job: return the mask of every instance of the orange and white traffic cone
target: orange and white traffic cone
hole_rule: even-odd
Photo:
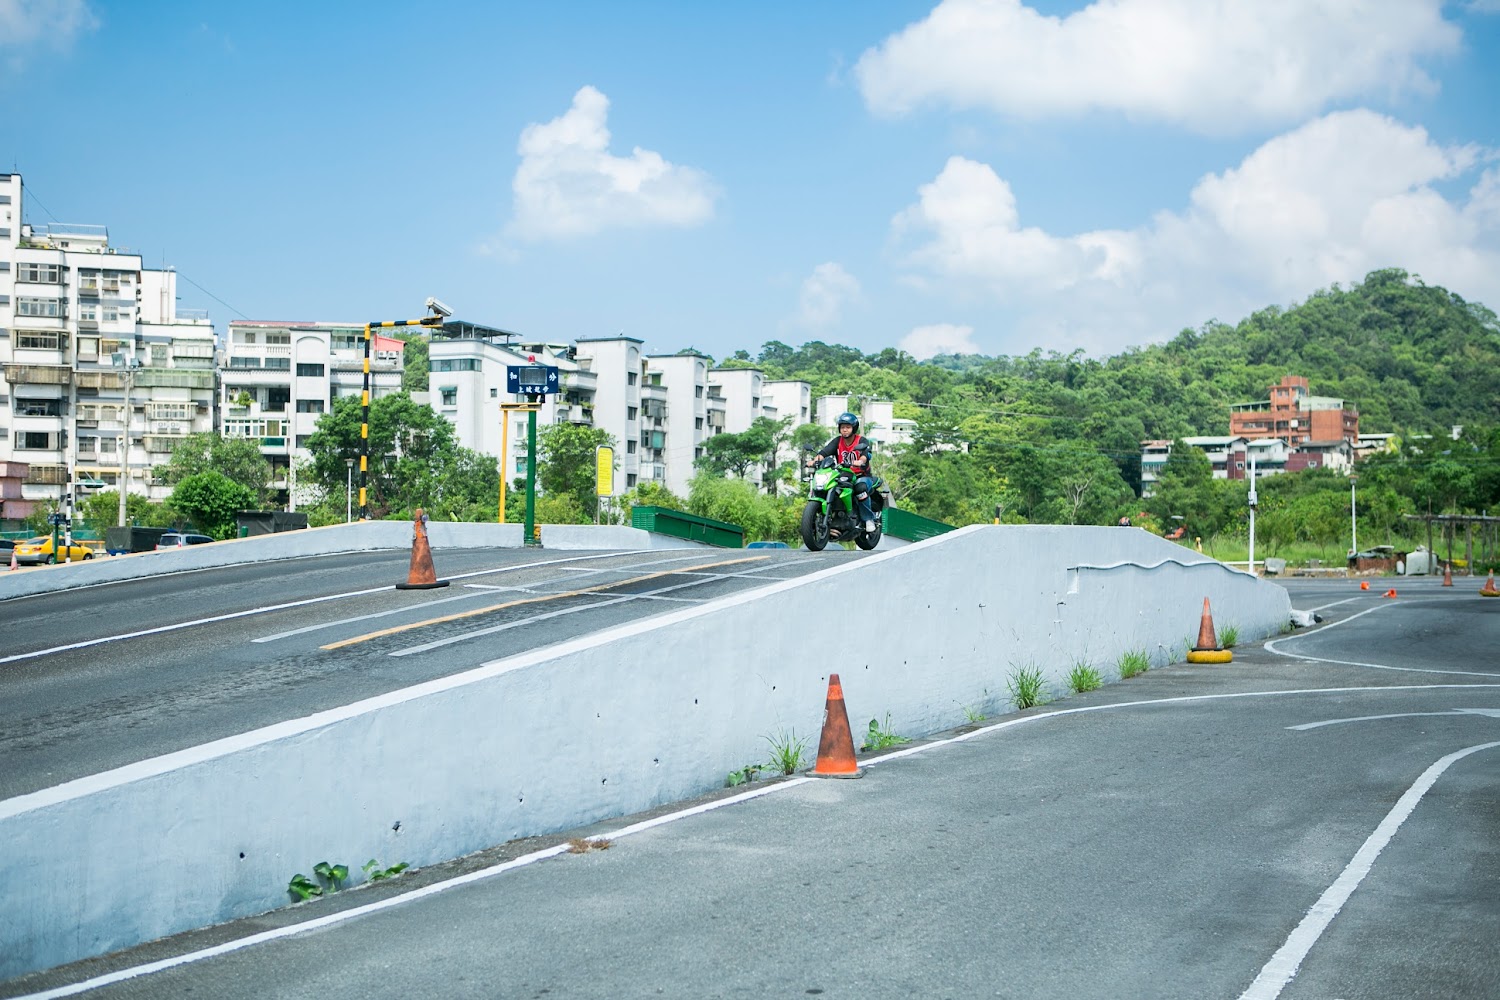
[[[408,579],[406,583],[395,584],[396,589],[434,589],[449,586],[449,581],[437,579],[425,527],[426,518],[422,510],[415,510],[414,534]]]
[[[1500,590],[1497,590],[1493,571],[1491,571],[1484,586],[1479,592],[1481,596],[1488,597],[1500,597]]]
[[[1362,581],[1360,584],[1360,589],[1363,591],[1367,591],[1371,588],[1368,581]]]
[[[1445,566],[1443,580],[1441,586],[1446,587],[1452,587],[1453,585],[1451,570],[1451,563],[1445,563]]]
[[[1205,597],[1202,610],[1198,637],[1195,646],[1187,652],[1187,661],[1194,663],[1224,663],[1232,661],[1232,652],[1219,646],[1212,619],[1209,599]]]
[[[840,681],[838,674],[830,674],[824,717],[816,763],[810,774],[822,777],[857,778],[863,776],[854,757],[854,747]]]
[[[1396,589],[1391,588],[1384,593],[1383,597],[1388,598],[1394,598],[1398,597]]]
[[[9,570],[14,571],[18,570],[19,566],[16,554],[15,553],[14,548],[12,548]]]

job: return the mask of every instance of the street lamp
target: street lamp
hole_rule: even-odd
[[[346,523],[352,523],[352,468],[355,461],[351,458],[346,458]]]
[[[126,502],[130,469],[130,446],[129,427],[131,412],[131,404],[130,399],[135,371],[139,366],[139,361],[120,352],[112,355],[113,366],[123,370],[124,380],[124,393],[120,466],[117,488],[119,493],[118,502],[117,526],[122,527],[126,525],[127,510]]]

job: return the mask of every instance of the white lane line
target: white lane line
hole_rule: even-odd
[[[260,944],[331,926],[486,879],[560,855],[568,851],[568,843],[547,848],[483,869],[431,884],[409,892],[329,915],[259,933],[186,954],[106,974],[81,982],[19,997],[15,1000],[55,1000],[230,953]],[[799,777],[705,803],[588,838],[616,840],[663,825],[811,782],[817,779]]]
[[[1299,725],[1284,727],[1288,730],[1295,731],[1304,731],[1327,726],[1345,723],[1415,717],[1438,716],[1448,716],[1466,714],[1461,710],[1456,709],[1443,712],[1426,712],[1402,713],[1333,719]]]
[[[389,656],[407,656],[480,637],[501,632],[533,623],[640,599],[646,599],[687,587],[701,586],[710,580],[695,580],[686,583],[678,584],[636,594],[619,595],[610,599],[582,606],[558,610],[460,634],[391,652]],[[582,596],[604,596],[597,594],[579,595]]]
[[[1379,855],[1433,784],[1452,764],[1471,754],[1500,746],[1499,741],[1472,746],[1445,756],[1431,765],[1403,795],[1361,847],[1339,877],[1321,896],[1243,994],[1239,1000],[1274,1000],[1295,976],[1307,954],[1372,867]]]
[[[1262,648],[1278,655],[1310,662],[1353,666],[1398,672],[1411,672],[1429,674],[1486,677],[1500,677],[1500,673],[1494,672],[1402,667],[1374,663],[1326,658],[1288,652],[1276,647],[1281,643],[1307,638],[1332,628],[1349,623],[1367,614],[1397,606],[1393,604],[1380,604],[1350,616],[1308,631],[1285,636],[1266,642]]]
[[[1314,612],[1352,602],[1352,601],[1359,600],[1357,596],[1305,610],[1310,612]]]
[[[513,589],[511,588],[485,588],[485,589],[415,604],[398,607],[362,615],[333,620],[251,639],[251,643],[265,643],[338,626],[394,615],[420,612],[427,608],[458,601],[489,597],[493,589]]]
[[[4,657],[0,657],[0,664],[18,661],[125,640],[176,631],[193,627],[332,601],[352,598],[395,589],[393,585],[378,587],[273,605],[109,636]],[[554,559],[472,572],[449,577],[454,580],[568,562],[620,557],[620,552]]]

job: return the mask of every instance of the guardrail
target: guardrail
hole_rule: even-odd
[[[883,534],[895,538],[910,541],[918,541],[955,530],[955,526],[893,507],[886,507],[882,512],[882,522]]]
[[[684,539],[727,548],[744,548],[744,529],[740,526],[662,507],[648,506],[638,506],[632,509],[632,527]]]

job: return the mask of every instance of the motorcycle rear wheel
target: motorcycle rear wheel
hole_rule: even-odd
[[[801,520],[801,537],[807,549],[814,552],[822,551],[827,545],[829,540],[829,532],[827,518],[823,515],[821,506],[818,502],[810,500],[805,505]]]
[[[861,532],[855,539],[856,544],[860,549],[868,551],[874,549],[879,543],[883,535],[883,524],[878,514],[876,520],[876,530],[872,533]]]

